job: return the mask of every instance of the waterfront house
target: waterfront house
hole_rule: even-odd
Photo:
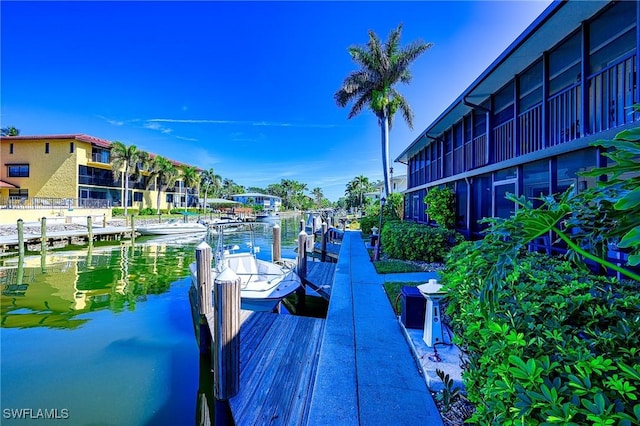
[[[243,204],[261,207],[266,211],[273,211],[277,212],[281,209],[282,202],[281,198],[277,196],[266,194],[252,192],[248,193],[236,194],[232,195],[232,199]]]
[[[110,141],[83,134],[66,134],[61,135],[27,136],[1,136],[0,141],[0,199],[3,205],[14,207],[26,206],[44,208],[52,204],[59,204],[63,199],[66,207],[86,207],[107,208],[121,205],[123,199],[122,176],[115,181],[111,167]],[[148,174],[138,181],[131,180],[129,187],[129,207],[136,209],[157,207],[157,188],[154,181],[148,184]],[[178,180],[174,187],[162,192],[160,209],[166,209],[197,204],[197,197],[184,190],[182,181]],[[171,161],[177,168],[182,163]]]
[[[594,140],[612,138],[623,129],[638,126],[640,115],[629,108],[640,100],[638,44],[640,39],[638,25],[640,10],[637,1],[606,2],[605,1],[555,1],[444,111],[414,139],[395,160],[407,165],[408,186],[405,192],[405,219],[428,223],[423,200],[430,188],[448,186],[456,193],[456,228],[470,238],[478,238],[485,225],[477,223],[483,217],[508,217],[515,209],[514,203],[504,199],[507,192],[531,198],[564,191],[572,185],[575,191],[582,191],[596,184],[595,178],[579,177],[578,172],[607,164],[600,149],[589,146]]]

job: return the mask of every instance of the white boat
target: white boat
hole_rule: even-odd
[[[292,263],[284,262],[280,264],[257,259],[255,255],[255,249],[250,252],[231,253],[239,246],[227,247],[222,244],[223,235],[219,236],[215,254],[216,264],[212,271],[212,280],[215,281],[216,277],[224,271],[230,269],[241,278],[241,308],[246,310],[271,312],[276,311],[281,301],[301,286],[301,279],[294,270]],[[197,287],[197,265],[194,261],[190,266],[192,284]],[[255,247],[252,243],[249,247]]]
[[[141,225],[135,227],[136,231],[142,235],[172,235],[179,234],[202,233],[206,232],[208,228],[203,224],[196,222],[185,222],[181,220],[171,220],[166,222],[160,223]]]
[[[243,229],[245,222],[237,219],[226,217],[219,218],[215,218],[211,221],[207,222],[208,227],[209,226],[213,233],[218,233],[220,230],[220,226],[224,227],[224,232],[233,232],[238,231]]]
[[[280,217],[278,213],[274,211],[270,211],[266,212],[263,212],[256,214],[256,221],[263,222],[275,222],[280,221]]]

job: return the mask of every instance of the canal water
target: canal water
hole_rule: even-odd
[[[195,425],[198,418],[200,384],[208,381],[200,376],[200,362],[192,324],[188,295],[190,283],[188,266],[195,260],[195,248],[203,237],[143,238],[108,247],[85,247],[50,253],[0,261],[1,305],[0,333],[1,379],[0,386],[1,424],[148,425]],[[282,257],[293,258],[299,218],[282,218]],[[258,257],[271,260],[272,231],[270,226],[256,227],[255,244],[261,248]],[[229,243],[245,245],[251,240],[249,233],[241,232],[229,237]],[[313,315],[321,314],[327,303],[315,300],[309,305],[320,307]],[[215,248],[215,236],[210,235],[207,241]]]

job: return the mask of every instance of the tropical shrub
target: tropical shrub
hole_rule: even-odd
[[[476,411],[470,421],[477,424],[516,425],[567,424],[631,425],[640,423],[640,298],[637,281],[621,281],[608,277],[591,275],[577,268],[570,262],[535,253],[519,252],[516,261],[504,266],[502,285],[494,287],[490,306],[485,298],[485,278],[501,254],[485,242],[467,242],[453,249],[442,277],[447,292],[448,308],[456,343],[466,352],[467,364],[463,376],[468,397],[476,406]]]
[[[569,424],[626,425],[640,424],[640,278],[636,268],[640,263],[640,128],[620,132],[613,141],[597,141],[598,145],[609,150],[605,155],[612,160],[610,166],[584,173],[591,176],[607,175],[607,180],[595,187],[576,194],[571,189],[560,195],[543,197],[541,206],[534,209],[529,199],[507,196],[520,206],[515,215],[508,219],[487,219],[489,227],[483,241],[461,244],[451,252],[442,280],[448,293],[448,308],[457,342],[466,352],[467,362],[464,378],[469,399],[476,404],[476,412],[470,420],[479,424]],[[567,245],[567,260],[526,252],[527,243],[550,232]],[[627,262],[611,263],[604,255],[612,246],[625,250],[628,255]],[[586,259],[601,272],[614,272],[630,280],[622,280],[593,274],[584,265]]]
[[[456,216],[455,209],[455,194],[452,189],[445,187],[442,188],[436,187],[430,189],[423,201],[427,206],[427,213],[430,219],[434,220],[436,224],[447,229],[453,229],[455,226],[455,220]]]
[[[371,234],[372,232],[372,227],[379,227],[379,224],[380,220],[379,216],[372,215],[368,215],[363,217],[360,219],[360,230],[361,228],[363,234]]]
[[[452,230],[448,230],[441,227],[433,227],[421,224],[396,221],[389,221],[384,224],[381,235],[383,252],[390,258],[405,260],[414,260],[432,262],[442,262],[452,247],[465,239],[460,234]]]

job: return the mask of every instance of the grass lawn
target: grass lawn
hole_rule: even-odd
[[[399,273],[408,272],[420,272],[424,270],[411,263],[400,260],[381,260],[373,263],[376,270],[379,274]]]
[[[419,285],[424,284],[424,282],[384,282],[384,288],[387,295],[396,315],[400,315],[402,310],[402,305],[400,296],[401,294],[402,287],[405,286],[417,287]]]

